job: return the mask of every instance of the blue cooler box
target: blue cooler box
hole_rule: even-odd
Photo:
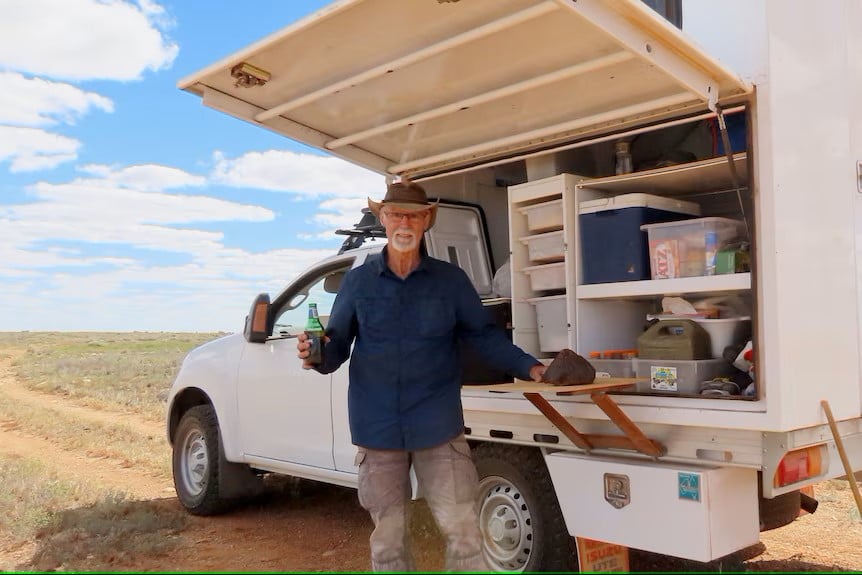
[[[651,278],[647,234],[640,229],[640,225],[689,219],[700,215],[700,206],[696,203],[647,194],[635,193],[581,202],[579,206],[579,217],[583,280],[584,284],[645,280]]]

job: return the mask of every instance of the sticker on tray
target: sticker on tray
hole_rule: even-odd
[[[650,366],[651,380],[651,389],[662,391],[678,391],[677,367]]]
[[[679,499],[687,499],[695,501],[700,501],[700,475],[696,473],[678,472],[678,493]]]

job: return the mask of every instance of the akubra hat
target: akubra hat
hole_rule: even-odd
[[[368,198],[369,209],[380,219],[380,209],[384,206],[391,206],[407,211],[430,210],[431,216],[427,230],[434,226],[439,200],[433,204],[429,202],[425,191],[421,186],[404,178],[402,181],[394,183],[388,185],[386,195],[380,203]]]

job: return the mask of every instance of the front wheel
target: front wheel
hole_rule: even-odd
[[[175,489],[180,503],[191,513],[197,515],[211,515],[226,511],[230,502],[220,497],[219,488],[219,433],[217,420],[213,408],[209,405],[198,405],[187,411],[180,421],[173,444],[172,464]]]
[[[577,559],[543,457],[537,448],[487,443],[475,448],[473,455],[479,477],[479,490],[478,501],[480,524],[484,537],[484,552],[487,563],[495,570],[520,572],[541,571],[577,571]]]

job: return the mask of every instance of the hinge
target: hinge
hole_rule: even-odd
[[[862,194],[862,161],[857,161],[856,171],[857,173],[857,192]]]

